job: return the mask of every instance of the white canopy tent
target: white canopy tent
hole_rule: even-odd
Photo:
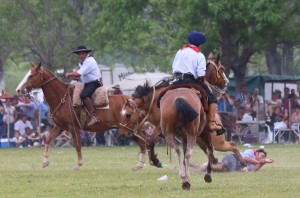
[[[146,73],[137,74],[137,73],[131,75],[127,77],[123,80],[116,83],[107,87],[110,91],[114,85],[119,84],[121,89],[122,90],[124,94],[129,94],[134,91],[137,86],[142,85],[146,82],[146,80],[152,85],[154,85],[161,80],[165,78],[171,77],[172,75],[170,74],[158,72],[152,73],[150,73]]]

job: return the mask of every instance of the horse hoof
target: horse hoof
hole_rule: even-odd
[[[155,166],[159,168],[163,168],[162,163],[159,161]]]
[[[213,158],[212,163],[213,164],[217,164],[218,162],[218,158]]]
[[[43,168],[47,167],[49,164],[49,162],[44,162],[43,164]]]
[[[132,170],[132,171],[136,171],[143,168],[145,166],[143,165],[137,165],[133,167]]]
[[[190,190],[190,186],[191,186],[189,182],[183,182],[182,185],[182,189],[185,190]]]
[[[212,182],[212,178],[210,174],[205,174],[204,180],[206,181],[204,182],[211,183]]]
[[[80,166],[76,166],[72,169],[75,171],[79,171],[80,170]]]

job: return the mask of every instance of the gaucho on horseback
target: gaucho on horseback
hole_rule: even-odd
[[[211,91],[205,83],[206,67],[206,60],[204,55],[200,51],[199,47],[206,42],[206,36],[201,32],[192,32],[188,34],[187,39],[189,43],[181,48],[177,53],[173,61],[172,70],[173,70],[174,80],[173,84],[184,84],[195,83],[201,86],[205,90],[207,94],[209,107],[208,110],[208,124],[209,130],[214,131],[223,131],[224,129],[221,124],[216,124],[216,106],[217,100],[215,96],[213,95]]]
[[[80,62],[79,65],[74,72],[72,72],[66,73],[65,77],[68,78],[72,77],[76,79],[80,78],[82,82],[83,84],[84,82],[84,88],[80,95],[80,97],[84,105],[87,109],[92,118],[88,124],[88,126],[94,125],[96,123],[100,121],[97,118],[95,109],[92,102],[91,98],[96,89],[102,86],[103,85],[102,83],[101,74],[96,61],[93,57],[93,56],[89,54],[92,50],[88,49],[84,46],[79,46],[73,53],[77,54],[79,58]]]

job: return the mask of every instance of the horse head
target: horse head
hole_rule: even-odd
[[[225,70],[224,66],[221,63],[220,58],[220,54],[218,54],[216,59],[213,58],[213,54],[211,53],[210,52],[208,59],[206,69],[206,80],[210,85],[214,86],[213,88],[217,90],[217,91],[221,93],[225,92],[227,85],[229,81],[226,76],[224,72]]]
[[[146,114],[144,110],[147,105],[152,98],[150,94],[153,90],[153,89],[148,82],[147,80],[146,82],[143,86],[139,85],[135,90],[133,94],[132,93],[132,98],[127,100],[124,105],[121,111],[121,117],[120,126],[121,126],[120,130],[121,134],[127,135],[131,133],[136,133],[140,128],[145,120]]]
[[[31,63],[31,67],[32,66],[28,77],[25,80],[25,81],[21,87],[21,91],[29,92],[33,89],[40,88],[43,82],[42,73],[41,63],[40,63],[37,65],[36,65],[33,63]]]

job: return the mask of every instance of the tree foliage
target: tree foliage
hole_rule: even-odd
[[[78,45],[84,44],[94,49],[94,54],[99,63],[110,65],[121,62],[135,67],[135,71],[149,71],[158,70],[171,72],[172,59],[179,48],[186,43],[186,35],[191,31],[203,31],[207,37],[207,42],[201,47],[201,51],[207,56],[210,51],[222,53],[222,63],[226,68],[226,75],[232,72],[236,79],[238,86],[243,83],[249,66],[259,64],[265,59],[268,70],[271,74],[295,74],[298,70],[295,64],[300,62],[296,60],[299,49],[299,8],[300,2],[295,0],[255,0],[251,1],[241,0],[225,0],[221,1],[213,0],[209,1],[201,0],[100,0],[91,1],[77,0],[62,1],[32,0],[16,1],[0,0],[1,34],[0,47],[1,51],[0,58],[0,79],[2,72],[3,65],[9,62],[18,64],[21,59],[28,60],[34,58],[39,60],[47,67],[54,70],[60,68],[71,69],[76,62],[70,52]]]

